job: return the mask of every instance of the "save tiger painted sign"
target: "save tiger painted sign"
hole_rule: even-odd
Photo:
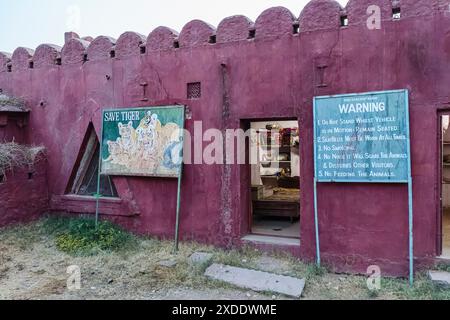
[[[101,149],[101,174],[115,176],[140,176],[171,177],[176,178],[180,176],[183,152],[182,132],[184,124],[184,106],[169,106],[165,107],[153,107],[130,109],[115,109],[103,111]]]

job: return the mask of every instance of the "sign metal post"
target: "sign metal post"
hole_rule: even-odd
[[[178,181],[177,198],[176,217],[175,238],[175,252],[179,252],[179,229],[180,217],[181,195],[181,188],[183,172],[183,158],[184,154],[183,153],[184,147],[181,151],[181,161],[179,171]],[[185,108],[183,108],[183,116],[181,129],[180,136],[180,140],[184,145],[184,138],[185,116]]]

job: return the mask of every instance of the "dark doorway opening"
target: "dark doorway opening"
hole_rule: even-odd
[[[250,144],[251,192],[250,228],[251,234],[258,235],[300,239],[300,154],[299,129],[297,120],[270,120],[249,122],[252,134]]]

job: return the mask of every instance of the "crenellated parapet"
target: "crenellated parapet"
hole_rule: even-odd
[[[293,33],[293,27],[295,19],[294,15],[287,9],[283,7],[274,7],[266,10],[256,19],[255,26],[255,38],[258,39],[269,37],[278,36],[288,35]]]
[[[11,59],[12,55],[8,53],[4,52],[0,52],[0,72],[7,72],[8,70],[8,66],[11,62]]]
[[[43,44],[38,47],[35,52],[31,49],[21,47],[16,49],[12,55],[8,53],[0,52],[0,72],[11,72],[33,68],[41,68],[54,65],[66,65],[81,64],[87,61],[99,61],[109,59],[118,59],[145,54],[153,54],[158,51],[179,50],[196,47],[212,47],[227,43],[242,41],[258,41],[262,39],[281,37],[323,30],[339,30],[342,26],[348,27],[365,25],[369,16],[375,13],[380,15],[381,21],[392,21],[394,11],[402,14],[400,19],[404,19],[450,12],[450,0],[350,0],[344,9],[336,0],[311,0],[303,9],[298,18],[294,14],[284,7],[275,7],[267,9],[259,15],[255,22],[242,15],[237,15],[225,18],[220,22],[217,28],[201,20],[194,20],[187,23],[182,29],[180,33],[167,27],[161,26],[155,29],[146,37],[138,33],[129,31],[122,34],[117,40],[106,36],[80,38],[78,34],[71,32],[65,34],[65,44],[62,48],[49,44]],[[347,22],[343,26],[343,18]]]
[[[368,11],[371,13],[373,12],[374,8],[378,7],[380,10],[381,20],[392,20],[392,11],[393,7],[397,7],[397,4],[392,2],[391,0],[350,0],[346,7],[346,12],[349,19],[352,25],[366,24]]]
[[[200,20],[193,20],[186,24],[183,28],[180,34],[179,38],[179,42],[180,48],[194,47],[203,45],[207,44],[211,42],[211,37],[215,35],[215,28],[211,25],[207,23]]]
[[[120,59],[132,55],[139,54],[141,46],[145,46],[146,38],[142,35],[138,33],[129,31],[122,34],[117,41],[115,49],[115,56]]]
[[[176,31],[164,26],[160,26],[154,30],[148,35],[146,43],[146,47],[148,51],[163,51],[172,49],[179,35]]]
[[[239,14],[234,16],[228,17],[222,20],[218,26],[217,31],[217,43],[222,43],[238,41],[247,40],[250,36],[250,31],[254,29],[254,23],[248,18]]]
[[[307,4],[302,11],[299,18],[299,26],[300,32],[309,32],[317,30],[330,29],[338,29],[340,25],[342,8],[339,3],[333,0],[313,0]]]
[[[61,54],[62,64],[65,65],[79,64],[84,62],[86,59],[86,51],[90,43],[90,42],[81,39],[73,38],[66,42],[62,50]]]
[[[439,11],[445,10],[449,10],[449,0],[429,0],[425,1],[417,0],[400,0],[396,1],[401,9],[402,13],[402,17],[406,18],[422,16],[431,15]]]
[[[61,52],[62,48],[58,46],[49,44],[43,44],[39,46],[38,46],[33,57],[33,60],[34,68],[40,68],[58,64],[61,57]]]
[[[12,68],[15,70],[25,70],[31,67],[32,58],[34,54],[34,50],[28,48],[22,47],[18,47],[14,52],[11,59],[12,64]]]
[[[88,47],[86,52],[88,57],[89,61],[96,61],[106,59],[114,55],[116,41],[114,38],[103,36],[99,36],[92,41]]]

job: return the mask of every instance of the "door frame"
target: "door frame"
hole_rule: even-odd
[[[243,212],[243,215],[241,219],[247,220],[248,224],[247,230],[242,230],[247,233],[240,236],[253,235],[253,216],[252,193],[252,175],[251,173],[252,167],[250,163],[250,154],[249,150],[250,146],[247,138],[245,146],[247,172],[248,176],[248,180],[245,187],[248,201],[248,205],[246,206],[247,212]],[[301,128],[300,123],[300,118],[295,116],[291,117],[278,117],[274,117],[254,118],[249,118],[241,119],[241,128],[245,128],[245,130],[251,129],[251,123],[257,122],[284,121],[296,121],[300,132]],[[300,189],[299,196],[300,210],[299,214],[300,216],[300,221],[302,220],[301,213],[301,204],[302,206],[301,198],[301,187]],[[294,239],[301,239],[301,229],[299,228],[298,232],[299,236]],[[301,176],[301,166],[302,160],[300,156],[299,166],[300,174]],[[300,141],[299,144],[299,148],[302,148],[302,142],[299,136]]]
[[[437,199],[436,232],[436,256],[438,257],[442,256],[443,250],[443,216],[444,212],[443,199],[443,159],[444,145],[442,121],[442,117],[446,115],[450,116],[450,107],[446,107],[438,110],[437,117],[437,147],[438,151],[437,164]]]

